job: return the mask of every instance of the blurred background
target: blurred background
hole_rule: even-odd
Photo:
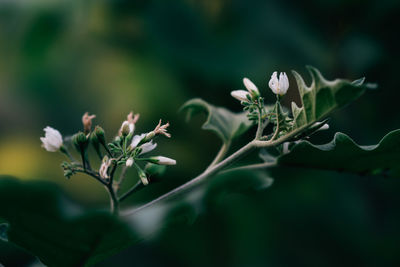
[[[136,131],[146,132],[154,128],[160,118],[171,123],[172,139],[158,139],[158,153],[176,159],[179,164],[168,169],[164,182],[141,192],[129,201],[136,203],[151,199],[195,176],[207,166],[219,148],[219,140],[211,133],[199,130],[204,117],[185,123],[183,114],[178,112],[181,105],[190,98],[200,97],[213,104],[240,111],[241,107],[230,95],[231,90],[243,88],[242,77],[249,77],[259,88],[267,101],[274,98],[267,85],[272,72],[296,70],[310,81],[304,65],[314,65],[329,79],[340,78],[355,79],[365,76],[367,81],[379,83],[379,89],[367,92],[362,98],[331,116],[330,130],[316,137],[315,143],[329,142],[337,130],[348,134],[360,144],[375,144],[389,131],[400,127],[400,118],[396,109],[399,95],[397,77],[399,55],[398,20],[400,2],[393,0],[262,1],[258,0],[178,0],[172,1],[154,0],[138,1],[106,0],[87,1],[69,0],[1,0],[0,5],[0,174],[9,174],[25,180],[46,180],[59,184],[72,199],[88,207],[103,207],[108,205],[107,195],[101,186],[87,177],[78,175],[69,180],[64,179],[60,165],[64,156],[42,150],[39,137],[43,135],[43,128],[48,125],[57,129],[66,136],[81,130],[81,115],[87,111],[97,115],[94,124],[104,127],[109,138],[116,134],[122,122],[131,110],[142,115]],[[168,227],[155,237],[123,252],[104,264],[109,266],[111,261],[128,266],[140,261],[145,266],[173,265],[178,266],[330,266],[345,265],[378,266],[400,265],[400,258],[397,254],[400,237],[399,190],[400,182],[378,177],[372,178],[325,172],[288,172],[276,178],[273,186],[265,191],[250,195],[232,194],[220,199],[194,220],[177,227]],[[0,262],[7,266],[16,258],[22,259],[23,251],[0,242]],[[284,102],[287,106],[298,97],[293,77],[289,75],[291,86]]]

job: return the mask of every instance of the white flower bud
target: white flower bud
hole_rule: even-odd
[[[237,99],[237,100],[242,101],[249,102],[249,98],[248,100],[247,96],[250,95],[247,91],[243,90],[235,90],[231,92],[231,96]]]
[[[176,165],[176,160],[173,160],[173,159],[162,156],[158,156],[156,157],[152,157],[151,159],[158,164],[163,165]]]
[[[147,153],[153,150],[157,147],[157,144],[152,141],[151,141],[147,143],[146,143],[139,147],[143,150],[139,153],[142,154]]]
[[[42,141],[42,145],[47,151],[51,152],[55,152],[59,150],[63,144],[63,141],[62,136],[59,131],[51,127],[47,126],[48,127],[44,128],[45,133],[45,137],[41,137],[40,140]]]
[[[260,94],[258,89],[255,84],[248,79],[249,78],[245,78],[244,77],[243,82],[246,88],[250,93],[253,96],[258,97]]]
[[[122,135],[127,136],[129,134],[134,132],[135,126],[133,123],[129,123],[129,121],[124,121],[121,126],[120,131],[119,129],[119,134]]]
[[[126,165],[127,167],[131,167],[133,165],[134,161],[132,157],[128,158],[128,160],[126,161]]]
[[[269,82],[269,86],[273,92],[274,93],[281,96],[285,94],[286,94],[287,91],[289,87],[289,82],[287,76],[285,72],[280,72],[279,81],[277,77],[277,73],[275,70],[271,76],[271,78]]]

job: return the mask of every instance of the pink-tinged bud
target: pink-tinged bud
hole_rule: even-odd
[[[102,163],[100,167],[99,172],[100,177],[106,180],[110,178],[108,173],[108,169],[110,166],[112,162],[112,159],[108,158],[108,156],[104,156]]]
[[[91,131],[92,123],[92,119],[93,119],[97,116],[95,115],[89,115],[89,114],[87,111],[82,117],[82,121],[84,129],[84,133],[87,134]]]

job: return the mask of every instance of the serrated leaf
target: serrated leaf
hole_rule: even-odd
[[[35,255],[45,264],[49,266],[87,266],[92,265],[138,241],[137,237],[127,225],[107,212],[84,212],[75,204],[65,198],[59,188],[49,183],[39,182],[22,182],[9,177],[0,176],[0,217],[7,222],[9,226],[7,232],[8,241],[21,247]]]
[[[361,96],[367,88],[372,88],[373,86],[364,83],[364,78],[353,81],[353,82],[341,79],[337,79],[333,81],[326,80],[316,68],[310,66],[306,66],[312,78],[311,86],[307,86],[300,74],[295,71],[292,72],[296,80],[300,96],[302,106],[300,108],[292,101],[292,113],[294,118],[292,131],[300,132],[316,122],[327,117],[333,111],[346,105]]]
[[[208,115],[206,121],[202,126],[203,129],[212,131],[220,137],[224,143],[230,142],[233,139],[243,134],[252,126],[252,122],[248,120],[245,113],[234,113],[224,108],[214,106],[201,99],[192,99],[185,103],[180,110],[187,111],[187,120],[190,120],[191,117],[197,113],[202,112]]]
[[[282,166],[289,166],[309,168],[349,172],[362,175],[382,175],[392,177],[400,178],[400,130],[396,130],[387,134],[377,145],[367,146],[361,146],[357,144],[348,136],[342,133],[337,133],[332,141],[323,145],[314,145],[307,141],[302,141],[294,146],[289,153],[278,158],[278,164]]]

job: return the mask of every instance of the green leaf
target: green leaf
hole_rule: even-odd
[[[307,141],[303,141],[293,146],[289,153],[278,158],[278,164],[282,166],[288,166],[340,171],[348,172],[363,175],[382,175],[392,177],[400,178],[400,130],[396,130],[387,134],[377,145],[367,146],[360,146],[353,141],[350,137],[342,133],[337,133],[331,142],[323,145],[314,145]]]
[[[125,248],[138,240],[136,236],[128,226],[116,217],[111,215],[107,212],[84,212],[81,208],[64,197],[59,188],[49,183],[41,182],[23,182],[4,176],[0,176],[0,217],[8,223],[7,237],[9,241],[25,249],[35,255],[45,264],[49,266],[85,266],[92,265]]]
[[[234,113],[224,108],[214,106],[201,99],[192,99],[185,103],[180,110],[187,111],[187,120],[190,120],[192,116],[200,112],[203,112],[207,114],[207,118],[206,122],[202,126],[203,129],[212,131],[218,135],[222,140],[225,143],[229,142],[233,139],[243,134],[252,126],[252,122],[248,120],[245,113]]]
[[[294,118],[292,131],[300,132],[318,121],[325,118],[336,109],[340,108],[353,101],[362,95],[367,88],[373,88],[376,86],[369,84],[364,84],[364,78],[353,81],[353,82],[341,79],[337,79],[333,81],[326,80],[316,68],[310,66],[306,66],[312,78],[312,82],[310,86],[307,86],[300,74],[295,71],[292,72],[296,80],[300,96],[302,106],[300,108],[292,101],[292,113]]]

